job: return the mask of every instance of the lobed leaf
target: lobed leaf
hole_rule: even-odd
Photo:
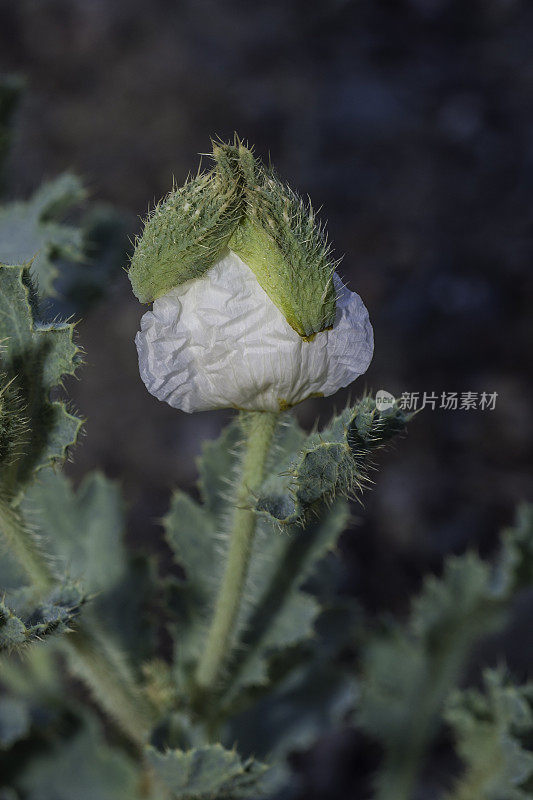
[[[453,692],[447,704],[445,718],[454,731],[458,752],[464,764],[464,769],[453,790],[446,796],[451,800],[527,800],[532,797],[533,785],[533,753],[531,746],[533,731],[533,686],[516,687],[510,683],[501,670],[486,670],[484,674],[484,693],[474,689]]]
[[[80,229],[59,221],[70,208],[79,204],[86,198],[86,192],[80,180],[72,174],[66,173],[41,186],[28,201],[19,201],[0,206],[0,262],[11,265],[30,263],[31,276],[40,293],[47,295],[54,295],[54,283],[59,273],[56,262],[61,258],[76,262],[85,260],[83,235]]]
[[[14,441],[3,445],[4,451],[9,450],[10,455],[0,466],[0,483],[4,492],[10,495],[16,494],[29,483],[36,471],[47,465],[64,459],[70,446],[74,445],[81,426],[81,419],[68,411],[64,403],[50,400],[51,391],[61,384],[64,376],[73,374],[80,361],[80,353],[73,339],[73,325],[65,324],[42,326],[34,322],[31,304],[31,290],[28,267],[0,266],[0,339],[2,346],[0,353],[0,370],[13,395],[10,406],[1,408],[5,416],[23,413],[24,419],[23,448],[14,433]],[[4,401],[10,400],[4,391],[2,395]]]
[[[149,747],[147,757],[157,777],[171,792],[173,800],[213,800],[218,797],[222,800],[234,800],[253,797],[261,792],[261,784],[267,770],[266,766],[250,758],[243,762],[235,751],[225,750],[219,743],[187,751],[171,750],[163,753]]]
[[[382,744],[385,752],[382,767],[377,777],[377,799],[382,800],[407,796],[399,793],[398,786],[406,786],[413,780],[420,760],[439,724],[439,715],[449,692],[455,684],[472,648],[478,639],[502,626],[515,591],[519,588],[518,576],[525,572],[529,574],[533,564],[531,508],[521,511],[518,527],[507,530],[497,562],[491,565],[472,553],[447,559],[442,578],[428,577],[420,595],[413,603],[410,617],[404,627],[391,626],[384,632],[371,635],[363,653],[359,723],[366,732]]]
[[[82,584],[85,591],[94,596],[87,614],[105,621],[105,625],[137,659],[149,652],[154,639],[153,627],[145,612],[148,594],[153,590],[149,564],[142,557],[129,555],[124,542],[125,522],[125,505],[119,486],[97,471],[87,475],[76,491],[64,474],[50,470],[42,471],[38,480],[27,490],[23,503],[23,510],[39,537],[46,542],[58,571],[67,574]]]

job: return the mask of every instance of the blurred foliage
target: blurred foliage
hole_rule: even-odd
[[[524,506],[519,512],[516,527],[507,531],[499,555],[494,563],[483,561],[473,552],[446,560],[441,578],[427,577],[421,594],[414,600],[411,614],[405,626],[390,625],[382,632],[370,632],[362,656],[362,691],[358,714],[359,725],[384,746],[384,760],[376,780],[376,797],[382,800],[409,798],[420,763],[440,724],[443,705],[458,680],[477,641],[502,627],[516,593],[531,583],[523,581],[523,574],[529,574],[533,564],[533,508]],[[527,548],[520,547],[527,541]]]
[[[0,603],[0,652],[4,650],[11,652],[22,647],[32,641],[39,640],[53,633],[68,631],[85,600],[76,584],[68,583],[57,588],[43,601],[34,606],[32,599],[32,591],[26,588],[10,593],[10,608],[6,605],[5,601]]]
[[[452,693],[447,704],[446,719],[453,730],[457,744],[457,750],[464,764],[464,771],[453,790],[448,796],[449,800],[477,800],[482,797],[491,800],[527,800],[533,794],[533,753],[530,748],[533,736],[533,685],[514,686],[501,670],[486,670],[483,676],[484,691],[469,689]]]
[[[119,487],[99,473],[90,473],[76,490],[59,468],[77,437],[81,421],[60,398],[63,377],[73,374],[80,360],[72,324],[42,322],[51,309],[84,310],[105,293],[125,253],[121,216],[111,209],[95,205],[72,222],[73,207],[85,200],[80,180],[66,175],[43,186],[28,201],[7,204],[0,209],[0,257],[13,263],[0,267],[0,528],[5,548],[0,564],[0,576],[5,592],[0,608],[0,681],[0,797],[4,800],[86,800],[219,798],[292,797],[300,790],[290,759],[295,750],[310,748],[327,732],[349,724],[383,748],[375,784],[379,800],[409,800],[414,797],[427,754],[444,720],[452,727],[462,765],[452,785],[436,776],[437,796],[457,800],[524,800],[531,796],[532,752],[531,687],[516,687],[499,672],[486,672],[484,692],[456,689],[477,640],[504,626],[516,595],[533,583],[533,510],[523,505],[515,526],[503,532],[500,554],[490,562],[471,552],[447,559],[441,577],[428,576],[406,622],[377,619],[339,591],[343,579],[334,550],[350,518],[347,498],[367,486],[371,453],[404,430],[407,419],[398,407],[380,414],[369,396],[350,406],[321,431],[308,435],[289,414],[281,419],[256,505],[259,526],[252,555],[246,595],[225,672],[213,697],[198,697],[193,679],[227,550],[227,530],[242,453],[241,421],[230,423],[218,440],[206,443],[199,465],[198,501],[175,491],[163,525],[173,564],[134,551],[125,544],[126,512]],[[0,95],[0,148],[6,140],[5,125],[15,92]]]
[[[39,292],[45,295],[53,294],[55,280],[59,274],[55,262],[59,257],[75,262],[83,259],[83,242],[80,229],[59,221],[70,208],[82,202],[86,195],[81,181],[73,175],[67,174],[45,184],[37,190],[29,201],[12,202],[0,207],[0,262],[13,265],[29,263],[33,281]]]

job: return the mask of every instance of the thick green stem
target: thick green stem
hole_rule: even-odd
[[[213,619],[207,637],[205,647],[196,672],[196,682],[201,690],[209,690],[216,684],[218,677],[231,648],[235,625],[241,606],[256,525],[256,514],[251,507],[251,497],[260,486],[263,479],[265,464],[269,451],[278,415],[270,412],[247,412],[243,417],[243,423],[248,435],[242,466],[241,480],[238,488],[231,532],[230,543],[225,571],[216,604]]]

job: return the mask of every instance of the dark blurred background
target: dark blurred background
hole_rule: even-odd
[[[8,196],[25,197],[45,178],[70,169],[84,177],[95,200],[113,202],[129,216],[132,236],[149,205],[198,166],[198,153],[210,150],[210,136],[230,137],[235,130],[273,161],[282,177],[322,207],[347,282],[364,297],[375,329],[375,357],[367,376],[352,388],[353,394],[382,388],[393,392],[498,392],[495,410],[423,410],[411,425],[407,439],[381,457],[377,484],[343,540],[347,591],[355,593],[369,610],[403,612],[426,570],[439,570],[443,555],[473,546],[490,553],[501,525],[510,522],[517,502],[532,495],[529,470],[533,428],[531,401],[533,206],[533,4],[516,0],[374,0],[247,3],[242,0],[20,0],[16,3],[0,1],[0,69],[25,75],[28,87],[16,114],[14,144],[5,172]],[[132,535],[137,543],[158,539],[157,518],[166,511],[170,487],[194,485],[196,456],[203,438],[215,436],[228,415],[216,412],[188,417],[152,399],[139,379],[133,340],[143,309],[131,294],[126,274],[119,272],[106,298],[83,317],[78,331],[88,359],[80,382],[70,382],[71,397],[87,419],[86,436],[68,469],[77,479],[94,466],[123,481],[131,508]],[[509,660],[520,676],[533,635],[525,617],[518,616],[508,640]],[[347,391],[330,400],[309,401],[297,410],[306,427],[346,402]],[[348,761],[357,757],[348,742]]]

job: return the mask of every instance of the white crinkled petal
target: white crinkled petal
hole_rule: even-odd
[[[250,268],[234,253],[230,252],[201,277],[179,286],[154,302],[153,309],[142,317],[141,330],[136,337],[141,377],[149,391],[159,399],[187,412],[229,407],[251,410],[277,410],[297,403],[312,395],[330,395],[349,384],[367,370],[373,355],[373,334],[367,311],[360,297],[343,286],[339,276],[334,275],[337,294],[337,314],[333,329],[319,333],[309,342],[302,339],[260,286]]]

